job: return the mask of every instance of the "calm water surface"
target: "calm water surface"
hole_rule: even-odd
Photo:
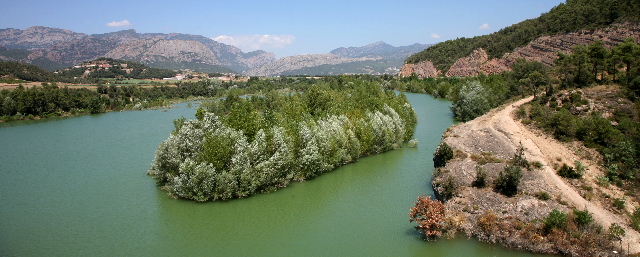
[[[225,202],[198,203],[172,199],[156,187],[153,179],[145,175],[155,150],[173,129],[173,120],[182,117],[193,118],[195,110],[184,104],[170,110],[134,111],[40,121],[20,122],[0,125],[0,256],[506,256],[532,256],[460,237],[454,240],[441,240],[437,242],[424,242],[417,235],[408,219],[408,211],[418,195],[433,195],[428,183],[433,167],[431,157],[443,133],[453,122],[449,109],[449,102],[436,100],[427,95],[407,94],[420,118],[415,136],[420,142],[418,148],[405,148],[366,158],[308,181],[291,185],[274,193]]]

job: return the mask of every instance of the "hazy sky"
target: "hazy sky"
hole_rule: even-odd
[[[329,0],[317,1],[244,0],[222,1],[216,0],[204,1],[176,1],[158,0],[152,1],[90,0],[63,1],[39,0],[6,1],[2,6],[3,13],[0,17],[0,28],[26,29],[31,26],[56,27],[87,34],[97,34],[129,29],[142,33],[178,33],[202,35],[223,43],[235,45],[247,52],[259,49],[274,52],[278,58],[291,55],[325,53],[339,47],[361,46],[380,41],[396,46],[402,46],[416,43],[431,44],[451,39],[488,34],[515,23],[538,16],[565,1],[557,0],[491,0],[487,1],[465,0],[406,0],[384,1]]]

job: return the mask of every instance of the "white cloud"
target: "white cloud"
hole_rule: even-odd
[[[434,33],[432,33],[431,36],[431,38],[438,39],[442,36],[441,35]]]
[[[128,27],[132,25],[129,21],[125,19],[126,20],[118,21],[113,21],[106,24],[106,26],[111,27]]]
[[[226,44],[232,45],[238,47],[244,51],[247,52],[258,50],[269,50],[280,49],[284,48],[293,43],[295,36],[289,35],[270,35],[266,34],[262,35],[258,34],[251,35],[237,35],[231,36],[223,35],[213,38],[215,41]]]
[[[479,27],[479,29],[484,30],[489,29],[491,28],[489,24],[487,23],[484,24]]]

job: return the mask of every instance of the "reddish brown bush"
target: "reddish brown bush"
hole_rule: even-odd
[[[428,240],[441,236],[443,233],[443,228],[445,217],[445,213],[444,204],[440,201],[436,199],[432,200],[427,196],[420,196],[415,203],[415,206],[410,209],[410,222],[415,222],[418,224],[415,228],[425,235]]]

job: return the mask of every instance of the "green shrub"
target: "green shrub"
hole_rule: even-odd
[[[545,191],[540,191],[536,193],[535,192],[535,197],[541,200],[545,201],[551,199],[551,197],[549,193]]]
[[[626,202],[624,198],[622,199],[618,198],[614,198],[613,201],[614,206],[619,210],[624,210]]]
[[[575,162],[575,166],[576,172],[582,176],[586,170],[587,166],[586,166],[581,162],[576,160]]]
[[[640,206],[635,209],[631,216],[631,227],[636,230],[639,231],[640,231]]]
[[[453,151],[449,146],[449,145],[444,142],[441,142],[439,146],[437,148],[433,158],[434,166],[435,168],[444,167],[448,161],[452,159],[454,155]]]
[[[577,179],[582,178],[582,176],[583,174],[579,172],[574,168],[567,165],[568,164],[563,164],[563,166],[557,171],[558,175],[562,177],[569,178]]]
[[[611,183],[609,177],[606,176],[601,174],[596,177],[596,183],[601,186],[608,187],[610,184]]]
[[[518,166],[511,165],[507,165],[499,174],[495,181],[495,190],[504,195],[509,197],[513,196],[517,194],[519,184],[521,179],[523,175],[522,168]]]
[[[524,148],[520,142],[520,146],[517,148],[513,158],[508,162],[512,165],[520,167],[529,170],[531,170],[531,165],[528,160],[525,159]]]
[[[483,165],[489,163],[499,163],[503,162],[503,160],[497,157],[493,156],[494,155],[490,152],[483,152],[479,155],[475,154],[472,154],[470,158],[475,161],[480,165]]]
[[[539,169],[540,169],[545,166],[539,161],[534,161],[532,162],[531,163],[531,164],[534,168]]]
[[[476,166],[476,177],[472,184],[475,187],[480,188],[484,188],[486,185],[487,173],[485,169],[481,166]]]
[[[574,208],[573,213],[575,216],[575,220],[577,225],[582,228],[586,228],[588,226],[594,221],[593,218],[592,214],[587,210],[579,211],[575,209]]]
[[[521,105],[517,110],[516,108],[515,116],[516,114],[516,118],[521,119],[525,118],[526,116],[527,118],[527,113],[525,107]]]
[[[548,233],[552,230],[557,228],[562,229],[566,228],[567,220],[567,214],[556,209],[554,209],[554,210],[550,212],[548,216],[543,220],[544,228],[545,232]]]
[[[616,223],[612,223],[610,226],[609,230],[609,234],[610,238],[616,240],[620,241],[626,234],[625,230],[618,224]]]
[[[550,119],[544,123],[545,128],[552,130],[555,137],[559,140],[566,142],[573,140],[575,138],[578,128],[578,119],[568,110],[563,108],[551,115]]]
[[[456,196],[458,187],[453,176],[449,175],[440,183],[440,185],[442,189],[440,193],[440,195],[443,201],[446,201]]]

